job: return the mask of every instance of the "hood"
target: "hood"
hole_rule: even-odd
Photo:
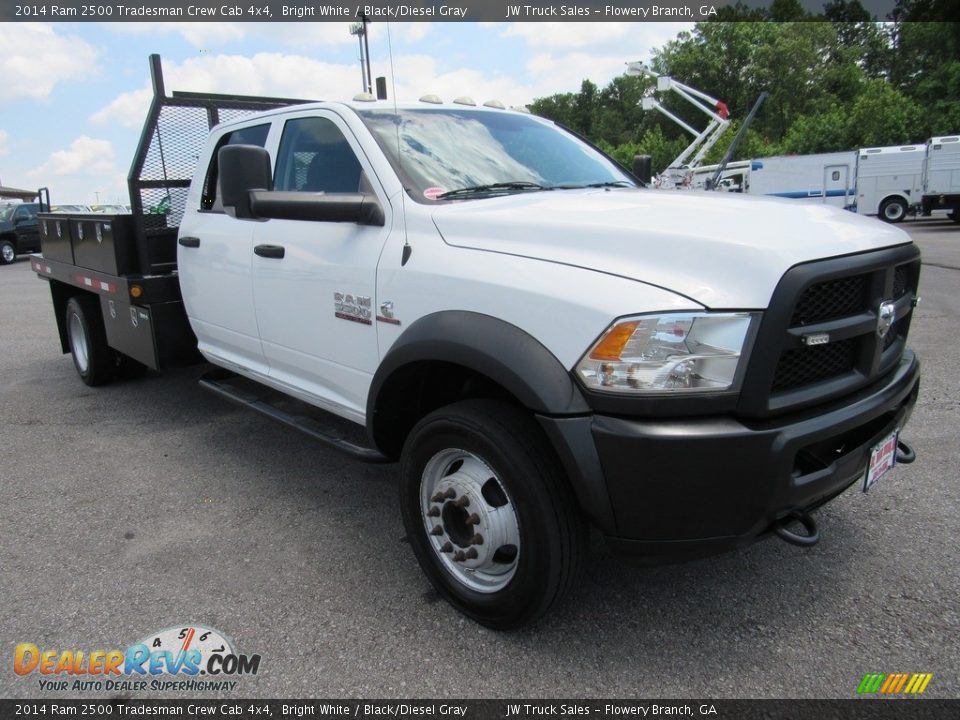
[[[786,271],[797,263],[872,250],[910,242],[907,233],[879,221],[818,203],[745,197],[725,193],[617,190],[546,191],[448,204],[432,208],[433,220],[446,243],[454,246],[497,252],[571,265],[640,281],[679,293],[709,308],[760,309],[767,307],[775,286]]]

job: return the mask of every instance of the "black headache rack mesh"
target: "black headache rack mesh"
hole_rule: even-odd
[[[144,274],[172,271],[176,266],[176,240],[178,228],[184,213],[188,188],[195,173],[202,149],[211,128],[220,123],[239,119],[255,113],[312,101],[296,99],[176,92],[168,97],[165,93],[159,55],[150,55],[150,63],[154,94],[128,177],[128,183],[140,271]]]

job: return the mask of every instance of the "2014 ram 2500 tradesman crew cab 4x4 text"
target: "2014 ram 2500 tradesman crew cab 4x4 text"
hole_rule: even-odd
[[[400,510],[412,548],[430,581],[457,608],[489,627],[515,627],[542,615],[575,581],[590,524],[617,550],[651,560],[685,559],[734,548],[774,532],[799,544],[815,542],[816,528],[808,513],[857,482],[871,483],[895,462],[913,459],[899,435],[918,396],[919,362],[905,344],[919,281],[919,250],[900,229],[828,207],[716,194],[647,191],[606,156],[547,120],[494,107],[354,101],[287,105],[217,125],[206,140],[192,182],[168,185],[171,215],[135,217],[144,236],[177,238],[176,271],[142,270],[151,244],[138,236],[139,266],[78,270],[94,229],[72,231],[72,264],[54,240],[33,261],[38,274],[50,280],[64,351],[71,351],[82,378],[93,384],[112,378],[125,363],[159,368],[194,347],[223,373],[204,382],[209,388],[295,425],[303,423],[251,396],[250,386],[280,393],[367,427],[370,449],[330,436],[328,441],[367,459],[400,461]],[[123,217],[109,228],[118,247]],[[134,185],[130,188],[153,193],[162,183]],[[135,211],[151,202],[133,197]],[[108,263],[123,263],[116,247]],[[786,527],[799,520],[807,534]]]

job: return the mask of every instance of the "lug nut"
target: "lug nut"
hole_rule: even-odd
[[[470,545],[481,545],[484,543],[484,539],[482,535],[478,533],[473,536],[470,540]]]
[[[453,556],[453,560],[457,562],[462,562],[467,558],[466,554],[462,551],[459,551]]]
[[[464,495],[454,502],[455,507],[463,508],[469,506],[470,500],[468,496]]]
[[[463,554],[465,559],[475,559],[479,556],[476,548],[471,547]]]
[[[440,549],[441,552],[445,553],[449,553],[453,551],[453,546],[451,542],[448,541],[444,543],[444,544]]]
[[[466,523],[469,525],[477,525],[481,522],[479,517],[475,512],[467,518]]]
[[[444,531],[442,527],[443,526],[437,525],[433,527],[434,528],[430,531],[430,535],[437,536],[441,535],[445,532]]]
[[[439,517],[441,513],[440,509],[437,507],[431,507],[427,513],[427,517]]]

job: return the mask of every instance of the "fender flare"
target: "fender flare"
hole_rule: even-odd
[[[419,361],[440,361],[462,366],[489,377],[517,398],[520,403],[533,412],[548,415],[570,415],[590,413],[590,409],[569,373],[555,356],[535,338],[516,326],[488,315],[466,311],[442,311],[421,317],[407,328],[387,352],[373,377],[367,402],[367,418],[371,435],[376,442],[375,427],[378,401],[384,386],[396,370]]]

